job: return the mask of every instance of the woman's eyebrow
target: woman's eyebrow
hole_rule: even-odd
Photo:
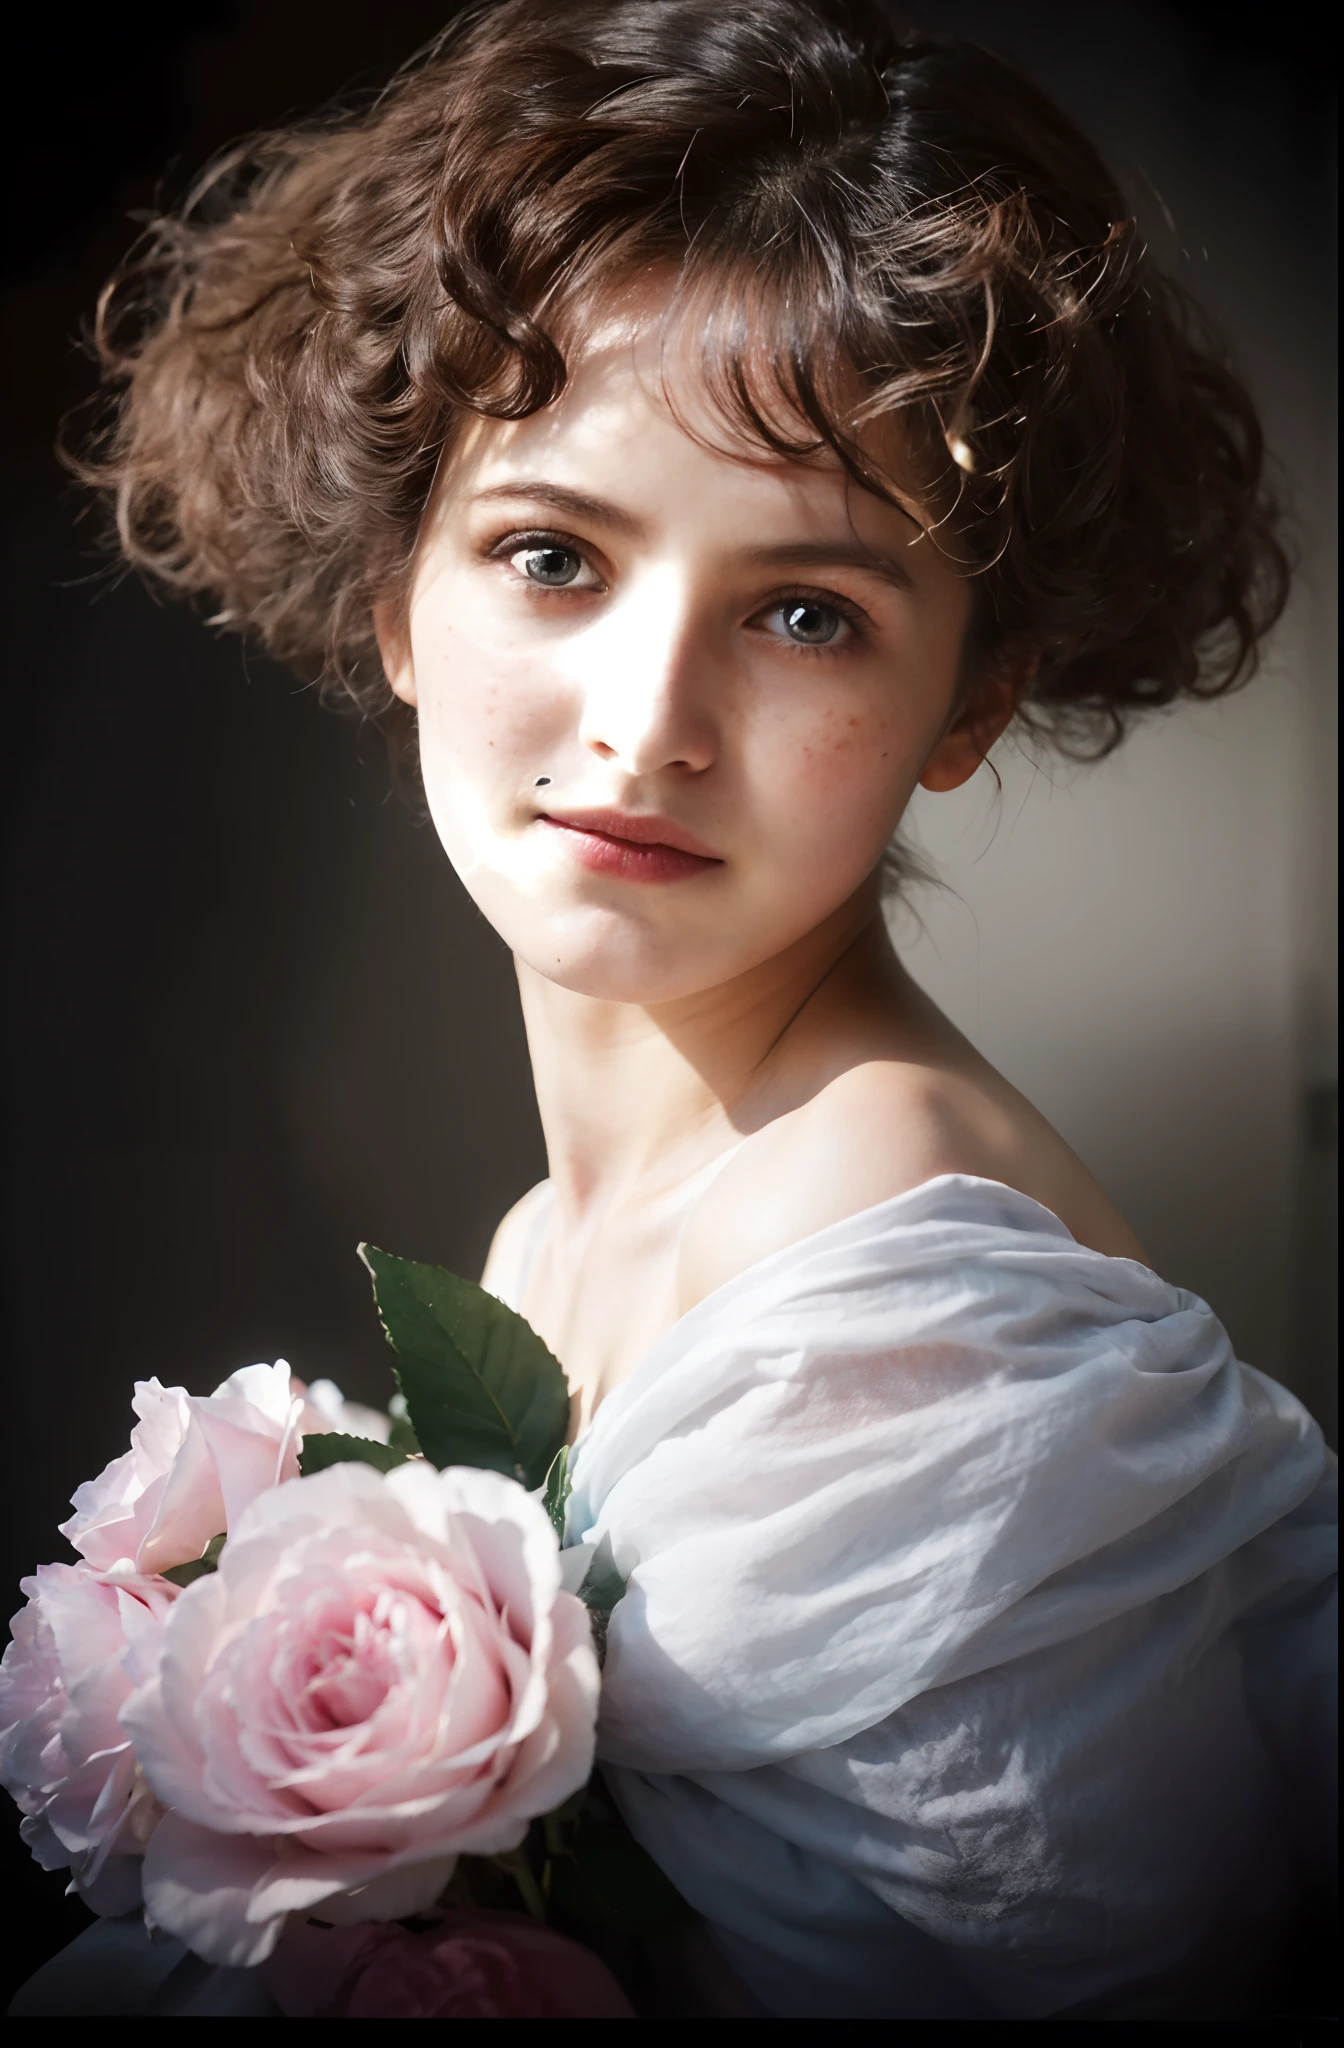
[[[838,540],[832,541],[801,541],[759,545],[737,551],[737,559],[756,567],[823,570],[828,567],[848,567],[871,574],[903,590],[913,588],[913,579],[907,568],[894,555],[867,547],[855,540]]]
[[[903,590],[911,589],[914,579],[897,557],[854,540],[837,538],[833,541],[786,541],[760,544],[735,551],[737,561],[756,568],[818,570],[830,567],[847,567],[869,573]],[[634,514],[612,502],[543,478],[521,478],[492,485],[470,495],[472,505],[507,500],[524,500],[545,505],[558,512],[632,538],[643,537],[646,525]]]
[[[635,515],[611,502],[545,479],[521,478],[488,487],[471,495],[469,502],[475,505],[505,499],[526,499],[579,519],[598,524],[631,537],[637,537],[644,532],[644,525]]]

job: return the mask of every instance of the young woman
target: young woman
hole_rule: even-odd
[[[1122,194],[1084,138],[1025,80],[979,49],[900,35],[865,0],[580,0],[560,9],[507,0],[458,26],[362,117],[276,134],[240,153],[120,276],[101,315],[115,408],[89,474],[114,494],[124,553],[376,718],[418,769],[448,859],[515,957],[551,1173],[499,1226],[485,1280],[543,1332],[577,1388],[568,1541],[610,1539],[630,1587],[611,1628],[600,1755],[630,1826],[699,1912],[735,1975],[720,2010],[741,2016],[1003,2018],[1244,2013],[1320,1866],[1332,1462],[1298,1402],[1236,1359],[1212,1311],[1161,1278],[1086,1166],[913,985],[887,939],[881,900],[903,871],[896,833],[913,790],[962,784],[1013,720],[1075,751],[1104,751],[1144,709],[1227,689],[1247,674],[1286,587],[1252,409],[1175,288],[1151,271]]]

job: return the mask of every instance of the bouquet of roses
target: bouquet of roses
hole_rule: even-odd
[[[29,1581],[0,1674],[0,1778],[23,1811],[22,1835],[45,1868],[70,1867],[71,1885],[99,1915],[137,1914],[206,1963],[259,1970],[281,2011],[301,2016],[634,2016],[621,1987],[598,1953],[684,1914],[676,1893],[621,1826],[592,1772],[606,1622],[624,1587],[608,1552],[581,1545],[564,1552],[569,1392],[561,1366],[523,1319],[469,1281],[363,1246],[399,1387],[386,1416],[344,1402],[329,1381],[304,1388],[283,1362],[240,1369],[208,1398],[150,1381],[136,1385],[131,1449],[76,1492],[63,1530],[79,1561],[42,1566]]]

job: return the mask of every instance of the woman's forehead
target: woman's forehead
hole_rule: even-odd
[[[887,548],[908,548],[925,530],[909,514],[862,489],[830,452],[809,462],[787,460],[741,442],[718,447],[699,438],[656,402],[647,402],[639,386],[588,395],[578,382],[544,415],[517,422],[482,421],[445,477],[447,499],[461,510],[527,503],[548,509],[559,528],[595,526],[638,542],[675,526],[738,540],[747,526],[757,537],[862,535]]]
[[[476,416],[460,430],[445,477],[453,491],[496,492],[510,481],[549,478],[580,492],[588,482],[620,480],[623,495],[648,498],[690,487],[801,512],[808,507],[831,518],[841,506],[855,504],[902,529],[907,540],[927,525],[901,475],[908,469],[897,424],[886,418],[855,429],[874,468],[889,478],[901,501],[893,504],[863,489],[832,447],[812,434],[802,416],[774,392],[780,438],[800,449],[786,454],[769,446],[726,411],[714,387],[692,322],[674,305],[670,283],[653,278],[595,306],[586,320],[566,319],[562,345],[567,368],[566,385],[551,404],[517,421]]]

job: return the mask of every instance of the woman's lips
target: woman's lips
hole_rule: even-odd
[[[563,836],[569,851],[581,866],[592,872],[637,882],[668,882],[687,878],[723,866],[720,858],[701,850],[701,843],[672,820],[642,814],[592,813],[563,817],[546,813],[538,821]]]

